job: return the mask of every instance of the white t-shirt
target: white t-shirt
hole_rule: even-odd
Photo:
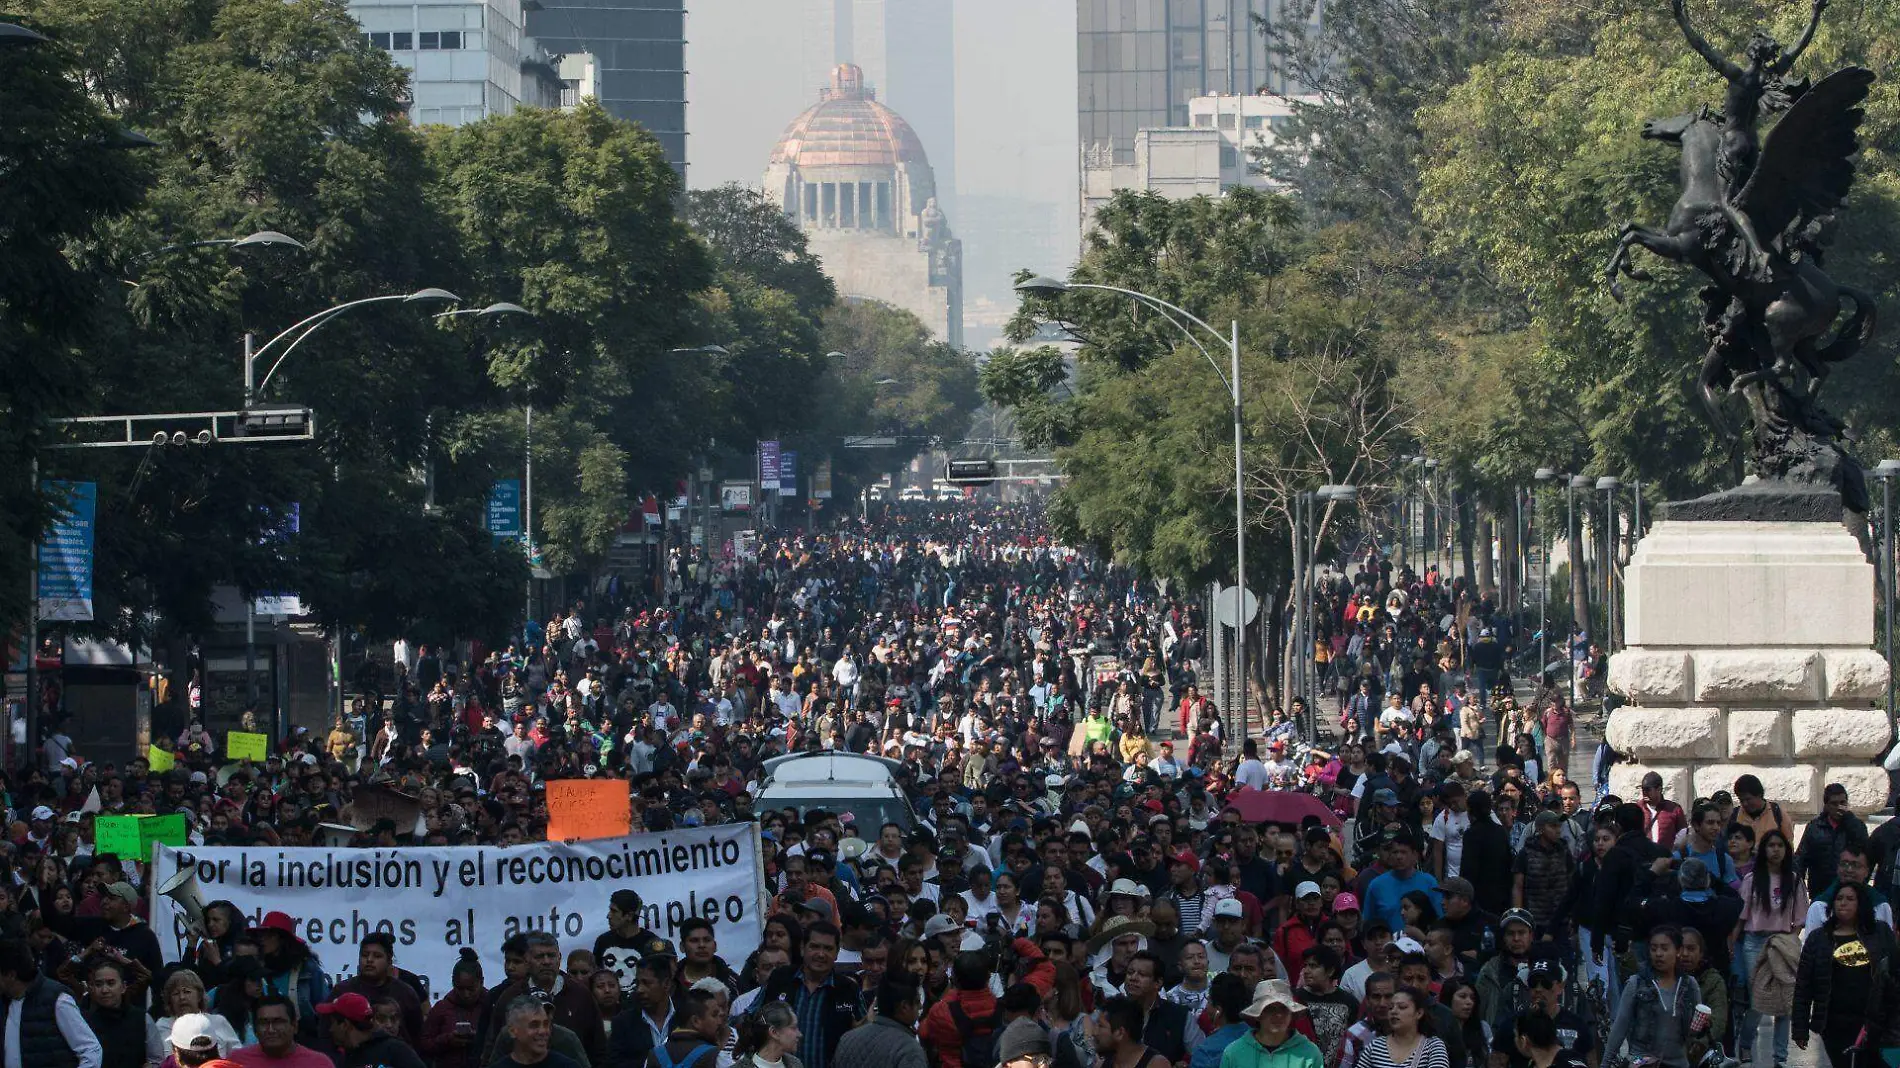
[[[1455,812],[1447,808],[1437,813],[1429,832],[1432,839],[1442,844],[1445,852],[1445,870],[1447,876],[1459,876],[1464,838],[1470,825],[1469,812]]]

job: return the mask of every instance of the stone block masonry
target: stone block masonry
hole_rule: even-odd
[[[1638,545],[1626,574],[1629,647],[1611,657],[1608,684],[1629,702],[1611,715],[1605,739],[1629,761],[1612,770],[1610,791],[1633,800],[1645,772],[1661,772],[1668,796],[1682,804],[1727,789],[1744,773],[1761,778],[1768,798],[1799,817],[1819,811],[1822,787],[1832,781],[1847,786],[1854,809],[1866,813],[1885,804],[1888,777],[1876,762],[1892,742],[1892,728],[1883,707],[1888,664],[1870,648],[1874,630],[1874,575],[1855,538],[1839,523],[1664,519]]]

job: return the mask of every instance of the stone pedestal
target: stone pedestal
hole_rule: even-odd
[[[1608,684],[1629,702],[1613,713],[1607,728],[1608,744],[1634,762],[1617,765],[1609,779],[1612,793],[1633,800],[1645,772],[1661,772],[1669,797],[1683,804],[1728,788],[1740,774],[1754,773],[1762,780],[1768,797],[1796,816],[1817,813],[1824,783],[1841,782],[1857,812],[1870,812],[1884,804],[1888,778],[1876,761],[1890,743],[1891,729],[1883,707],[1888,665],[1873,649],[1875,574],[1855,538],[1839,521],[1663,520],[1654,526],[1638,545],[1626,575],[1627,648],[1611,657]]]

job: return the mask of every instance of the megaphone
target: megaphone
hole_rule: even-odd
[[[158,894],[170,898],[184,912],[186,928],[194,937],[202,937],[205,933],[204,903],[196,874],[195,865],[180,871],[163,882],[157,889]]]
[[[319,824],[316,837],[319,844],[332,848],[340,848],[349,846],[357,833],[356,827],[350,825],[324,822]]]

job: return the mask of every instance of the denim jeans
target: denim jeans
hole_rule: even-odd
[[[1752,977],[1762,949],[1771,935],[1763,932],[1745,932],[1741,944],[1741,956],[1745,975]],[[1779,1068],[1788,1062],[1791,1033],[1791,1017],[1778,1016],[1774,1018],[1774,1064]],[[1738,1050],[1752,1050],[1759,1032],[1762,1015],[1751,1008],[1744,1020],[1738,1040]]]

